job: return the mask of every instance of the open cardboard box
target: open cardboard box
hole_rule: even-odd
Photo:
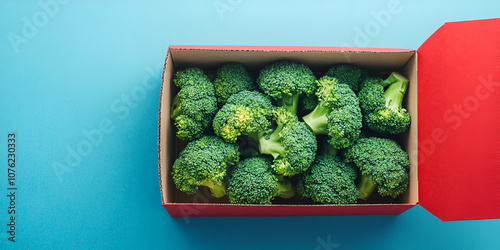
[[[159,174],[162,204],[172,217],[203,216],[319,216],[342,215],[398,215],[419,203],[442,220],[452,220],[500,218],[500,128],[500,19],[485,20],[447,23],[432,35],[418,50],[407,49],[353,48],[325,47],[224,46],[170,46],[166,58],[162,80],[159,113],[158,148]],[[281,201],[272,205],[248,205],[228,204],[227,198],[215,199],[203,187],[194,195],[187,195],[176,189],[169,173],[178,153],[186,144],[175,138],[175,127],[170,119],[170,104],[177,91],[172,81],[175,71],[196,66],[208,71],[214,71],[226,62],[241,62],[252,72],[257,72],[260,68],[278,60],[290,60],[305,64],[319,75],[334,64],[344,62],[354,64],[361,68],[384,72],[397,71],[408,77],[410,81],[404,105],[412,115],[412,123],[408,132],[400,136],[400,143],[410,156],[410,184],[407,192],[396,199],[384,200],[374,200],[370,203],[346,205],[305,204],[298,200]]]

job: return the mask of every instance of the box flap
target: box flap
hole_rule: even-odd
[[[418,141],[418,159],[419,203],[428,210],[442,220],[458,220],[500,218],[500,19],[481,20],[446,23],[431,36],[418,50],[418,116],[419,120]]]
[[[293,52],[306,51],[319,51],[324,52],[328,51],[335,52],[357,52],[361,53],[366,52],[413,52],[413,49],[384,48],[351,47],[333,47],[311,46],[249,46],[227,45],[170,45],[169,48],[175,50],[207,50],[230,51],[277,51],[288,52],[295,51]]]
[[[415,206],[414,204],[361,204],[339,205],[271,205],[245,204],[218,204],[196,203],[176,203],[172,204],[165,204],[163,205],[172,217],[202,217],[223,216],[227,217],[268,216],[335,216],[368,215],[397,215],[402,213]]]

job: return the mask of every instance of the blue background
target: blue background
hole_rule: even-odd
[[[445,22],[500,17],[500,1],[395,1],[393,9],[387,1],[260,1],[238,0],[182,1],[58,1],[52,0],[30,1],[3,1],[0,6],[0,142],[0,248],[122,248],[219,249],[270,249],[274,248],[321,249],[381,248],[386,249],[492,249],[500,244],[500,220],[442,222],[419,205],[398,216],[246,218],[171,218],[161,205],[157,167],[157,116],[161,71],[168,44],[246,45],[364,46],[368,47],[417,48]],[[16,168],[16,243],[7,241],[7,146],[7,135],[16,132],[17,163]],[[74,152],[79,150],[81,157],[75,157]]]

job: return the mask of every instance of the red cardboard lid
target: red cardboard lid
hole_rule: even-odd
[[[447,23],[435,32],[418,50],[418,143],[419,155],[418,159],[419,203],[441,220],[459,220],[500,218],[500,19],[481,20]]]

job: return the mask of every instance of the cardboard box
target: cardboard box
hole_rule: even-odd
[[[442,220],[452,220],[500,218],[500,142],[500,76],[499,72],[500,40],[500,19],[486,20],[446,23],[427,40],[418,50],[404,49],[316,47],[242,46],[170,46],[166,58],[161,87],[158,136],[158,162],[162,204],[171,216],[320,216],[343,215],[398,215],[419,203]],[[207,189],[201,188],[196,195],[186,195],[176,189],[169,173],[177,153],[186,145],[175,137],[175,127],[170,118],[170,103],[177,90],[172,81],[175,71],[196,66],[208,71],[214,71],[226,62],[240,62],[253,72],[278,60],[290,60],[305,64],[319,75],[334,64],[345,62],[354,64],[361,68],[384,72],[397,71],[408,77],[410,81],[404,105],[411,114],[412,122],[409,131],[401,136],[400,142],[410,156],[410,184],[407,192],[394,200],[376,200],[369,204],[337,205],[315,204],[304,204],[299,200],[282,201],[278,204],[268,205],[248,205],[228,204],[227,198],[214,199]]]

